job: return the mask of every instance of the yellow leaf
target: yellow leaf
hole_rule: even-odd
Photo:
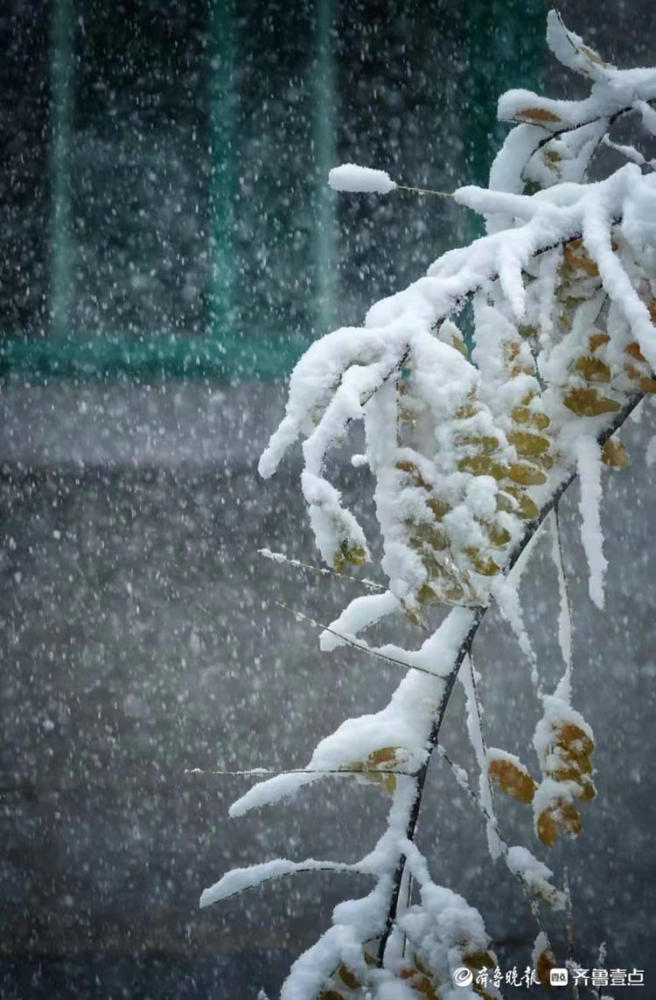
[[[581,789],[579,797],[582,801],[589,801],[596,797],[596,788],[592,779],[587,776],[583,776],[582,780],[579,783]]]
[[[564,830],[569,836],[574,837],[578,836],[582,828],[582,823],[580,814],[574,805],[570,803],[562,803],[560,810],[560,822]]]
[[[437,520],[441,520],[444,516],[451,509],[450,505],[443,500],[434,496],[432,496],[426,500],[426,504],[433,513]]]
[[[380,783],[385,791],[391,795],[396,790],[397,781],[395,774],[386,774],[381,776]]]
[[[415,463],[407,460],[400,460],[396,462],[396,470],[407,473],[411,478],[414,485],[429,490],[432,488],[431,484],[424,479]]]
[[[496,495],[496,500],[497,510],[509,513],[514,513],[517,508],[517,503],[514,497],[508,492],[499,490]]]
[[[488,475],[498,480],[502,479],[506,473],[506,469],[502,463],[486,455],[475,455],[462,458],[458,463],[458,468],[462,471],[468,471],[475,475]]]
[[[595,388],[581,387],[572,387],[567,392],[563,401],[566,407],[579,416],[597,416],[607,413],[618,412],[621,408],[620,403],[610,398],[600,395]]]
[[[611,370],[609,366],[600,359],[590,355],[586,355],[578,358],[575,363],[574,367],[586,380],[601,383],[608,383],[611,379]]]
[[[545,413],[531,410],[528,406],[517,406],[511,410],[511,417],[515,423],[530,423],[539,430],[544,430],[550,425],[550,419]]]
[[[463,964],[474,970],[480,970],[484,968],[494,968],[496,965],[496,959],[489,951],[478,951],[463,954],[462,959]]]
[[[556,732],[556,739],[557,745],[568,749],[574,753],[588,755],[594,750],[594,742],[580,727],[571,722],[565,722],[558,726]]]
[[[462,585],[453,576],[442,586],[442,592],[444,596],[444,600],[452,604],[456,604],[462,602],[465,597],[465,591]]]
[[[606,65],[602,59],[597,52],[593,50],[586,46],[582,45],[580,49],[591,61],[599,65],[604,66]]]
[[[558,781],[573,781],[577,783],[581,783],[586,780],[584,776],[588,774],[592,769],[592,765],[588,758],[584,758],[583,760],[569,759],[565,757],[561,765],[549,770],[548,775]]]
[[[557,826],[549,810],[545,809],[539,815],[537,821],[537,833],[540,840],[547,846],[553,846],[557,840],[558,832]]]
[[[646,360],[641,350],[639,344],[635,341],[631,341],[625,348],[625,352],[636,360],[644,363]]]
[[[504,758],[493,758],[488,764],[488,773],[490,777],[499,787],[504,792],[522,802],[530,803],[533,799],[537,784],[523,765]]]
[[[418,548],[425,542],[434,549],[439,551],[448,548],[449,544],[449,538],[445,530],[437,524],[425,522],[415,523],[410,522],[408,526],[411,530],[411,539],[410,543],[413,548]]]
[[[511,462],[508,467],[508,476],[515,483],[526,486],[535,485],[540,485],[546,482],[547,477],[543,471],[536,465],[532,463],[522,462]]]
[[[625,370],[627,374],[638,386],[644,393],[654,393],[656,390],[656,380],[650,376],[648,366],[640,363],[638,367],[631,363],[625,363]]]
[[[519,513],[523,520],[534,520],[539,514],[539,508],[529,495],[518,486],[510,484],[505,487],[505,491],[516,499],[519,506]]]
[[[371,752],[368,757],[368,761],[373,768],[396,762],[399,748],[394,746],[388,746],[377,749]]]
[[[515,120],[526,121],[536,121],[542,123],[559,123],[561,120],[559,116],[552,112],[544,108],[538,107],[528,107],[516,112],[514,115]]]
[[[603,345],[609,343],[610,337],[606,333],[600,332],[596,332],[589,337],[589,348],[591,352],[593,352]]]
[[[478,548],[474,546],[465,546],[464,551],[476,572],[484,576],[493,576],[500,572],[500,566],[490,557],[483,556]]]
[[[516,430],[508,433],[508,441],[514,445],[519,457],[532,458],[538,457],[548,450],[549,446],[549,441],[546,437],[526,431]]]
[[[486,533],[490,541],[491,546],[497,549],[503,549],[511,539],[511,533],[505,527],[495,522],[493,523],[488,523],[484,525]]]
[[[475,448],[478,453],[484,455],[490,455],[499,449],[499,442],[498,438],[492,435],[483,435],[479,436],[467,435],[459,435],[455,437],[455,445],[459,447],[470,447]]]
[[[553,846],[557,838],[559,826],[571,837],[576,837],[580,833],[582,826],[580,813],[572,803],[561,797],[557,797],[551,801],[538,817],[537,822],[537,832],[540,839],[546,846]]]
[[[608,438],[604,444],[602,449],[601,456],[602,462],[608,466],[614,468],[625,468],[628,463],[628,458],[625,446],[620,439],[613,438]]]
[[[546,948],[538,956],[536,960],[536,977],[542,985],[550,986],[550,971],[558,967],[558,962],[551,948]]]
[[[565,262],[568,267],[574,270],[581,270],[589,276],[598,276],[599,272],[597,264],[589,257],[581,239],[572,240],[565,244],[563,249]]]
[[[360,984],[356,977],[353,973],[345,964],[341,964],[337,972],[340,979],[351,989],[357,989]]]
[[[437,605],[441,603],[440,599],[433,588],[424,582],[417,592],[416,598],[419,603],[425,605]]]
[[[341,543],[338,551],[333,558],[333,568],[338,572],[342,572],[348,564],[357,566],[362,565],[366,562],[366,556],[365,549],[359,544],[348,539],[344,539]]]

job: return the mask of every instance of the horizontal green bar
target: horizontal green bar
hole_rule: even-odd
[[[289,372],[308,345],[308,340],[299,336],[231,339],[229,348],[215,338],[162,335],[140,338],[130,338],[123,335],[86,337],[70,337],[0,338],[0,377],[11,378],[37,383],[56,377],[88,380],[124,378],[148,381],[168,377],[209,377],[227,381],[264,380],[282,377]]]

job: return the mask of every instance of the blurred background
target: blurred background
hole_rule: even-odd
[[[6,0],[0,11],[0,234],[0,506],[2,521],[0,816],[0,998],[255,998],[260,986],[275,994],[290,963],[328,925],[336,901],[367,890],[367,882],[315,873],[198,911],[198,894],[230,867],[280,855],[355,858],[368,851],[388,806],[380,790],[339,782],[312,788],[291,806],[228,822],[227,808],[249,779],[187,774],[188,769],[303,766],[315,742],[346,717],[382,707],[398,680],[393,670],[347,651],[319,658],[314,632],[276,605],[277,599],[325,622],[357,592],[355,585],[267,563],[256,554],[263,544],[309,562],[317,562],[298,496],[296,459],[266,484],[256,478],[256,459],[284,408],[285,379],[306,345],[339,324],[360,324],[368,305],[419,276],[440,252],[480,234],[477,220],[448,201],[412,195],[338,197],[325,183],[329,168],[345,160],[380,167],[401,183],[447,190],[485,177],[506,128],[495,123],[496,96],[511,86],[552,88],[579,97],[582,84],[555,71],[543,40],[547,1],[298,0],[131,0]],[[600,942],[607,940],[611,967],[647,969],[653,952],[654,810],[653,755],[656,585],[648,528],[653,511],[643,456],[654,422],[651,410],[624,435],[633,459],[628,470],[608,480],[604,512],[610,568],[606,614],[590,606],[577,530],[576,489],[563,505],[567,566],[575,609],[576,703],[597,733],[598,800],[587,809],[580,840],[554,850],[554,868],[569,865],[579,961],[594,967]],[[501,870],[489,870],[480,819],[437,762],[431,774],[420,834],[436,877],[481,907],[505,967],[528,965],[535,929],[523,900]],[[507,629],[492,612],[477,641],[489,741],[517,753],[529,740],[538,716],[525,665]],[[619,65],[653,64],[656,13],[650,1],[562,0],[565,22]],[[555,583],[545,542],[526,590],[526,614],[548,683],[559,677]],[[461,706],[455,698],[444,740],[461,763],[472,763],[459,735]],[[370,486],[364,473],[343,467],[341,483],[366,505]],[[526,816],[509,804],[509,842],[533,842]],[[647,971],[644,997],[656,994]]]

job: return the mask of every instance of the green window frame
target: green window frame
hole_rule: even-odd
[[[354,228],[359,212],[343,207],[325,182],[329,167],[352,156],[343,121],[350,115],[346,60],[350,58],[340,40],[340,29],[360,11],[362,37],[390,25],[403,16],[418,59],[437,107],[444,78],[434,77],[439,26],[457,25],[471,71],[466,85],[465,144],[459,179],[482,183],[501,133],[489,134],[490,106],[500,91],[518,79],[539,81],[544,60],[544,20],[547,0],[495,0],[463,6],[446,0],[430,9],[418,2],[356,4],[338,0],[309,0],[299,5],[292,23],[285,5],[229,0],[198,0],[203,32],[204,147],[209,150],[204,185],[203,226],[207,257],[201,320],[191,329],[139,329],[134,322],[93,323],[88,331],[75,306],[90,264],[84,261],[80,278],[80,200],[74,168],[81,105],[92,105],[93,80],[94,54],[112,68],[112,36],[105,52],[99,50],[99,0],[52,0],[49,29],[49,203],[48,305],[43,328],[8,330],[0,337],[0,375],[38,382],[54,377],[155,379],[163,377],[203,376],[226,380],[278,378],[287,373],[310,341],[345,318],[339,309],[346,282],[337,236],[343,210]],[[270,175],[267,191],[240,191],[244,163],[248,172],[249,143],[256,144],[265,130],[260,105],[270,99],[277,108],[271,120],[285,125],[284,135],[271,134],[259,151],[277,157],[277,139],[292,145],[296,174],[285,198],[283,169]],[[271,233],[283,277],[302,262],[303,273],[287,298],[295,299],[296,314],[287,316],[284,303],[249,312],[249,302],[258,272],[251,257],[257,251],[265,260]],[[370,200],[363,209],[385,221],[393,211],[411,213],[408,202],[380,209]],[[259,277],[258,295],[267,282],[283,296],[286,284],[274,269]],[[252,246],[240,232],[247,212],[259,217]],[[135,79],[147,78],[148,66],[126,73],[126,92]],[[427,163],[441,151],[438,134],[425,149]],[[459,236],[469,239],[476,223],[467,222]],[[259,36],[251,37],[254,22],[263,23]],[[404,161],[404,169],[418,169],[419,163]],[[285,100],[294,119],[286,124]],[[112,163],[104,167],[111,186]],[[290,38],[301,38],[295,50]]]

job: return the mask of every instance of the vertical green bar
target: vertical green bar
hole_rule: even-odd
[[[73,0],[53,0],[51,31],[50,69],[51,89],[51,144],[50,151],[51,203],[50,258],[50,319],[51,333],[58,338],[70,334],[72,288],[71,194],[70,173],[71,129],[73,79],[72,62],[72,36]]]
[[[211,12],[210,91],[210,138],[211,154],[209,203],[210,230],[209,235],[210,261],[209,316],[209,335],[221,342],[227,353],[237,342],[234,294],[234,208],[235,186],[235,121],[236,117],[235,80],[235,0],[212,0]]]
[[[333,44],[334,0],[317,0],[315,27],[315,58],[313,93],[313,141],[316,169],[316,201],[317,211],[313,245],[316,280],[316,298],[315,327],[320,335],[330,331],[335,323],[336,256],[335,249],[335,193],[328,187],[328,172],[336,163],[336,92]]]
[[[468,182],[487,186],[490,167],[508,129],[497,122],[496,108],[499,96],[511,87],[539,90],[542,86],[546,52],[546,18],[549,0],[490,0],[486,4],[469,4],[467,21],[469,58],[468,87],[468,141],[467,156]],[[484,229],[478,219],[474,221],[472,236],[480,235]]]

